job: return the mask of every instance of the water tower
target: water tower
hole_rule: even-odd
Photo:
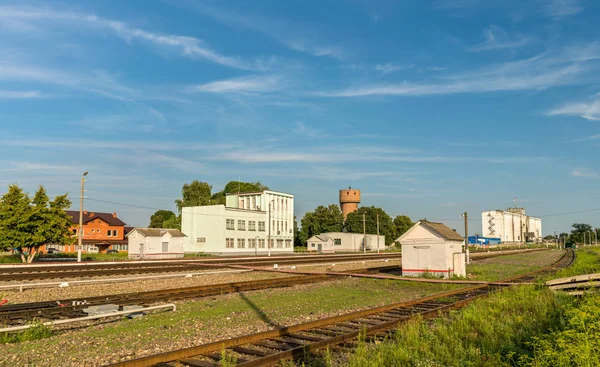
[[[344,189],[339,191],[339,200],[342,213],[343,213],[344,221],[346,220],[348,214],[358,210],[358,205],[360,202],[360,190],[352,189],[350,186],[348,189]]]

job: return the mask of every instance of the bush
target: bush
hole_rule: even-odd
[[[21,331],[10,333],[4,333],[0,334],[0,344],[16,343],[28,341],[38,340],[50,337],[54,333],[52,329],[46,326],[41,323],[34,323],[34,325],[28,329]]]

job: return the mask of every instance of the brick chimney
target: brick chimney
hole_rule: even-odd
[[[93,217],[94,216],[94,212],[90,212],[90,217]]]
[[[112,213],[113,218],[117,218],[117,213]]]
[[[89,214],[88,213],[87,210],[84,210],[83,213],[85,215]]]

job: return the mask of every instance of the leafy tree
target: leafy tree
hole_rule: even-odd
[[[182,188],[182,199],[175,200],[175,203],[177,206],[180,214],[183,207],[209,205],[211,200],[211,194],[212,186],[205,182],[195,180],[189,184],[184,184]]]
[[[387,246],[394,242],[396,238],[395,236],[396,230],[393,222],[390,216],[382,209],[377,207],[372,206],[370,207],[361,207],[356,211],[348,214],[346,221],[346,228],[349,232],[356,233],[363,233],[363,214],[365,214],[366,232],[368,234],[377,234],[377,215],[379,215],[379,234],[385,236],[385,242]]]
[[[296,216],[294,214],[294,224],[293,222],[294,229],[293,227],[294,233],[294,246],[302,246],[302,243],[300,239],[300,233],[298,228],[298,224]]]
[[[181,215],[177,216],[173,215],[173,216],[166,219],[162,224],[162,228],[177,229],[181,230]]]
[[[553,241],[555,240],[555,236],[553,235],[548,235],[543,238],[546,241]]]
[[[38,252],[40,247],[46,244],[57,244],[66,245],[74,242],[71,232],[71,220],[65,211],[71,204],[66,195],[61,195],[50,201],[45,190],[41,185],[32,199],[16,185],[10,185],[8,191],[0,200],[0,231],[2,235],[0,241],[0,247],[7,248],[15,248],[20,255],[23,262],[31,263]]]
[[[308,239],[315,235],[327,232],[340,232],[343,227],[343,215],[338,205],[332,204],[326,207],[324,206],[319,206],[312,212],[306,212],[301,221],[301,229],[298,238],[302,245],[305,245]]]
[[[584,241],[584,232],[585,234],[586,243],[587,241],[589,244],[589,238],[590,234],[593,230],[592,226],[588,224],[578,223],[576,223],[572,225],[573,229],[570,236],[570,241],[577,243],[583,243]]]
[[[394,218],[393,223],[395,231],[393,240],[395,241],[398,238],[414,225],[410,217],[403,215],[399,215]]]
[[[164,222],[170,219],[175,218],[176,218],[176,214],[171,211],[167,210],[158,210],[150,217],[150,221],[149,228],[170,228],[168,227],[164,227]]]
[[[255,182],[249,182],[229,181],[225,186],[222,191],[216,193],[212,195],[211,200],[212,204],[220,204],[225,205],[226,195],[229,194],[240,193],[259,192],[270,189],[265,185],[261,184],[259,181]]]

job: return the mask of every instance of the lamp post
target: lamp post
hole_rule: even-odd
[[[467,266],[470,262],[469,256],[468,239],[468,214],[467,212],[463,212],[465,213],[460,216],[464,218],[465,232],[465,248],[466,262]]]
[[[77,262],[81,262],[82,241],[83,233],[83,212],[84,192],[84,188],[85,176],[87,176],[88,172],[86,172],[88,171],[84,172],[81,178],[80,205],[79,219],[78,242],[77,258]]]
[[[257,249],[259,240],[259,236],[256,236],[254,245],[255,251],[255,256],[257,256]]]

